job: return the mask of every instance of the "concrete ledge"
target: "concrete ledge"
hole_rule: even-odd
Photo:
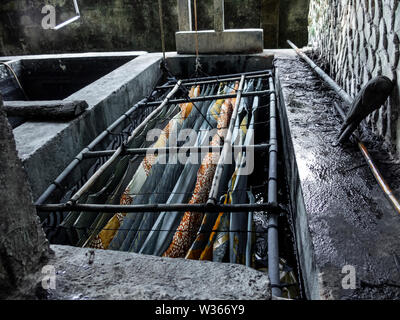
[[[206,300],[210,299],[237,300],[267,300],[272,299],[268,275],[242,265],[157,257],[126,252],[106,250],[93,250],[93,262],[89,264],[90,253],[89,249],[52,245],[56,256],[47,264],[54,265],[56,273],[56,289],[49,292],[49,299],[61,299],[65,300],[78,299],[105,299],[109,300],[122,299],[149,300]]]
[[[217,32],[213,30],[198,31],[198,43],[199,53],[259,53],[263,51],[263,29],[231,29],[221,32]],[[196,32],[192,31],[181,31],[176,33],[176,47],[178,53],[195,53],[196,43]]]
[[[69,59],[78,58],[76,59],[85,58],[98,58],[129,57],[135,57],[146,54],[148,53],[145,51],[124,51],[122,52],[97,52],[75,53],[52,54],[34,55],[10,56],[4,56],[0,57],[0,61],[10,61],[23,60],[21,59],[27,60],[31,60],[54,59]]]
[[[263,52],[254,54],[231,54],[227,55],[215,54],[203,54],[199,55],[200,62],[202,71],[209,75],[231,74],[236,73],[272,69],[274,54],[267,50],[263,50]],[[192,54],[178,54],[175,52],[168,52],[166,55],[167,65],[170,71],[177,77],[183,79],[194,76],[195,72],[196,56]]]

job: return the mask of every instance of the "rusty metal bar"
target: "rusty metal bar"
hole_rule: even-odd
[[[220,204],[211,205],[207,204],[154,204],[132,205],[116,205],[94,204],[74,204],[65,203],[61,204],[51,204],[37,205],[36,207],[39,212],[68,212],[72,211],[81,212],[105,213],[132,212],[184,212],[188,211],[197,212],[241,212],[258,211],[281,212],[282,210],[277,203],[231,204],[228,205]]]

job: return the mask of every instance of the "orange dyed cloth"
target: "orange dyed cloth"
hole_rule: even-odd
[[[204,214],[205,213],[186,211],[169,247],[163,255],[165,257],[184,258],[196,237],[197,232],[201,224]],[[205,203],[208,198],[219,157],[219,152],[210,152],[204,158],[198,172],[195,188],[189,204],[196,204]],[[223,143],[222,139],[226,134],[230,121],[233,109],[233,104],[236,99],[227,99],[223,104],[218,120],[217,129],[218,129],[217,133],[213,138],[210,144],[212,146],[218,146]],[[237,90],[237,84],[234,89]]]

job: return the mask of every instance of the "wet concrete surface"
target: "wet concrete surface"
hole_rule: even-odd
[[[396,261],[396,253],[400,258],[400,216],[393,208],[378,185],[357,146],[351,143],[337,147],[332,146],[341,124],[341,119],[334,110],[333,101],[341,102],[334,92],[323,83],[307,64],[294,54],[278,54],[274,62],[279,72],[280,84],[282,88],[281,100],[285,103],[283,113],[287,113],[286,134],[286,151],[288,155],[287,163],[292,163],[291,173],[291,190],[295,213],[297,242],[308,299],[400,299],[400,267]],[[400,194],[400,165],[389,156],[381,142],[372,135],[365,134],[363,138],[372,156],[378,160],[377,165],[398,198]],[[346,289],[346,284],[351,284],[349,269],[355,271],[355,288]]]

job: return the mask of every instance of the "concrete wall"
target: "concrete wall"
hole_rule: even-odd
[[[161,47],[158,8],[157,1],[141,0],[91,0],[79,1],[81,19],[74,23],[58,31],[42,29],[41,22],[44,16],[41,12],[42,8],[46,3],[56,6],[57,18],[57,23],[63,22],[74,15],[72,0],[49,0],[45,1],[29,0],[2,0],[0,4],[0,55],[38,54],[47,53],[77,52],[92,51],[130,51],[134,50],[161,51]],[[288,37],[299,45],[305,45],[307,41],[307,17],[309,0],[225,0],[225,28],[264,28],[265,48],[287,47],[285,42]],[[178,29],[177,0],[163,0],[164,24],[167,51],[175,51],[175,33]],[[198,30],[213,29],[213,0],[197,1],[198,11]]]
[[[309,35],[310,45],[316,49],[326,62],[331,75],[353,98],[363,85],[371,78],[381,74],[397,80],[399,85],[400,67],[399,58],[400,20],[400,6],[398,0],[312,0],[310,4],[309,21]],[[399,98],[400,91],[398,84],[385,106],[371,115],[367,121],[375,133],[383,137],[393,152],[400,150],[400,124],[398,120]]]
[[[146,0],[90,0],[78,1],[82,19],[58,31],[42,29],[41,22],[45,15],[40,12],[45,4],[55,5],[58,24],[74,16],[73,0],[48,0],[44,1],[30,0],[2,0],[0,6],[0,18],[2,22],[0,28],[0,55],[11,55],[95,51],[131,51],[137,48],[146,48],[146,51],[160,51],[161,47],[158,8],[158,2]],[[178,27],[176,0],[163,0],[164,22],[167,50],[174,50],[174,33]]]
[[[34,295],[35,287],[38,280],[34,275],[47,260],[50,256],[49,245],[39,224],[33,204],[33,200],[26,173],[18,156],[12,130],[8,123],[3,107],[3,101],[0,95],[0,200],[0,299],[21,297],[30,298]]]

